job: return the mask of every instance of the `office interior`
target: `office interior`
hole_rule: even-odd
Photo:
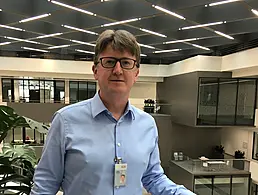
[[[226,194],[233,195],[258,195],[258,113],[257,109],[258,93],[257,85],[258,69],[258,0],[230,1],[208,0],[183,1],[179,0],[93,0],[55,1],[40,0],[36,1],[24,0],[18,1],[10,0],[0,2],[0,103],[12,107],[18,114],[29,117],[37,121],[50,125],[54,112],[63,107],[93,97],[98,90],[98,85],[92,74],[93,57],[96,38],[105,29],[124,29],[135,35],[141,47],[141,58],[140,75],[131,92],[129,101],[135,106],[147,112],[154,117],[158,127],[161,163],[167,176],[177,183],[182,184],[200,195]],[[18,128],[8,133],[4,143],[23,144],[31,144],[39,158],[47,135],[25,128]],[[225,151],[222,156],[216,155],[213,149],[217,146],[223,146]],[[238,150],[245,152],[244,159],[235,159],[235,153]],[[152,103],[145,102],[152,99]]]

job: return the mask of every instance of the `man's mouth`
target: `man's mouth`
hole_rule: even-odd
[[[125,82],[122,80],[111,80],[109,81],[116,82]]]

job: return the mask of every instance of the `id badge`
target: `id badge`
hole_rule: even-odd
[[[114,186],[117,187],[124,186],[126,185],[127,173],[127,164],[123,163],[119,164],[115,164],[115,168],[114,172],[115,170],[114,179]]]

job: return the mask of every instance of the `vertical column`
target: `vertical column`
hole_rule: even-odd
[[[69,104],[70,102],[69,96],[70,98],[69,89],[69,79],[66,79],[65,82],[65,104]]]

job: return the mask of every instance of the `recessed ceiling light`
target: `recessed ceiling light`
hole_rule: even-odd
[[[140,30],[154,35],[166,38],[167,36],[156,32],[145,29],[140,28]]]
[[[197,40],[200,38],[190,38],[188,39],[178,40],[165,42],[162,44],[171,44],[184,42],[188,42]]]
[[[258,16],[258,11],[254,9],[250,10],[256,15]]]
[[[139,46],[148,48],[153,49],[155,49],[155,47],[143,44],[139,44]]]
[[[76,40],[70,40],[70,41],[75,43],[87,45],[95,47],[95,44],[85,42]]]
[[[161,53],[174,52],[180,51],[182,49],[171,49],[169,50],[165,50],[155,51],[152,53]]]
[[[206,47],[201,46],[196,44],[192,44],[192,46],[205,50],[209,51],[210,49]]]
[[[27,40],[18,38],[5,36],[4,38],[12,40],[24,42],[36,44],[41,44],[39,42]]]
[[[238,1],[243,1],[241,0],[224,0],[226,1],[221,1],[213,3],[208,4],[206,7],[209,6],[215,6],[224,4],[231,3]]]
[[[56,46],[48,47],[48,49],[52,49],[63,48],[71,46],[69,45],[58,45],[60,46]]]
[[[50,14],[45,14],[33,17],[21,20],[20,22],[19,20],[19,23],[23,23],[35,20],[50,16],[52,14],[48,13]]]
[[[50,2],[55,4],[58,5],[71,9],[76,11],[84,13],[90,15],[96,16],[97,15],[93,13],[79,8],[65,4],[57,1],[51,0]]]
[[[0,46],[7,45],[11,43],[12,42],[2,42],[1,44],[0,42]]]
[[[42,52],[46,53],[50,51],[38,49],[27,47],[21,47],[22,49],[35,51]]]
[[[223,36],[229,39],[234,40],[234,38],[233,37],[218,31],[214,31],[215,33],[221,36]]]
[[[190,26],[181,28],[178,30],[185,30],[197,28],[210,26],[219,25],[225,23],[222,21],[218,22],[216,22],[204,24]]]
[[[90,34],[97,35],[99,34],[91,31],[90,31],[82,29],[75,27],[74,27],[67,25],[62,25],[63,27],[78,31],[84,32]]]
[[[23,29],[10,26],[4,25],[0,25],[0,27],[14,30],[21,31],[26,31],[24,30]]]
[[[36,39],[39,39],[51,37],[62,35],[64,33],[53,33],[55,34],[44,35],[36,37]]]
[[[116,22],[104,24],[105,25],[101,25],[101,27],[105,27],[110,26],[121,24],[132,22],[137,21],[142,19],[140,18],[133,18],[135,19],[130,19]]]
[[[3,10],[1,9],[0,9],[1,12]]]
[[[171,15],[178,18],[185,20],[186,20],[186,18],[180,15],[170,11],[166,9],[159,6],[153,5],[151,6],[161,11]]]
[[[93,52],[84,50],[76,49],[75,50],[75,51],[85,53],[92,54],[96,54]]]

